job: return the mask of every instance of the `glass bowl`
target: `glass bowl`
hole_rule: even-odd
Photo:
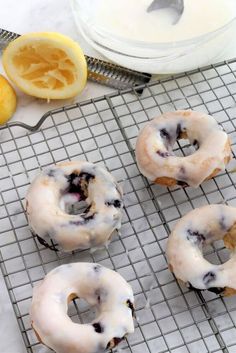
[[[185,0],[185,10],[178,22],[175,11],[167,9],[150,12],[145,11],[152,0],[71,0],[72,8],[77,26],[80,32],[90,45],[110,60],[128,68],[153,74],[165,74],[182,72],[203,66],[217,61],[217,57],[222,55],[233,42],[236,35],[236,5],[234,0],[207,0],[208,6],[205,0],[200,0],[196,2],[192,0]],[[190,9],[191,2],[195,4],[199,1],[202,7]],[[212,10],[211,6],[217,7],[217,1],[219,7],[216,14],[210,15]]]

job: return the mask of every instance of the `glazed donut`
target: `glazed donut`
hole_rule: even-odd
[[[43,171],[32,183],[28,191],[26,198],[26,208],[29,224],[33,232],[46,247],[51,240],[64,250],[69,251],[81,248],[87,248],[105,244],[110,238],[115,229],[119,229],[121,225],[122,209],[123,205],[122,198],[122,191],[111,174],[99,166],[85,161],[71,161],[57,164]],[[86,201],[88,207],[82,214],[70,214],[75,212],[75,206],[80,201]]]
[[[203,257],[201,250],[203,246],[210,244],[217,240],[223,239],[225,246],[231,250],[235,250],[236,246],[236,208],[225,205],[209,205],[198,208],[191,211],[178,221],[170,235],[167,244],[167,256],[170,270],[174,273],[177,278],[185,283],[188,287],[203,290],[207,290],[217,293],[215,294],[231,295],[236,293],[236,252],[232,252],[231,258],[223,264],[218,265],[212,264]]]
[[[202,113],[189,110],[185,111],[178,111],[165,113],[149,122],[139,133],[136,145],[136,157],[138,166],[142,174],[152,181],[156,183],[168,186],[176,185],[197,187],[205,180],[211,178],[224,168],[231,158],[231,152],[230,141],[227,135],[221,128],[213,117]],[[180,138],[189,139],[190,143],[197,149],[194,153],[185,157],[178,157],[174,155],[173,150],[174,143]]]
[[[128,283],[117,273],[98,264],[90,263],[71,263],[73,264],[62,265],[56,268],[47,274],[42,283],[33,289],[33,296],[30,313],[31,324],[40,342],[59,353],[95,353],[115,346],[129,333],[134,332],[133,314],[134,316],[134,301],[132,289]],[[98,316],[92,323],[86,324],[73,323],[67,315],[68,303],[76,298],[82,298],[97,309]]]

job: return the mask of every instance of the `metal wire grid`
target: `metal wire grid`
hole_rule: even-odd
[[[182,353],[196,353],[215,352],[234,353],[236,349],[236,297],[223,298],[212,293],[190,291],[176,281],[168,269],[165,257],[165,247],[168,234],[173,226],[180,217],[193,208],[209,203],[226,202],[231,205],[236,205],[235,174],[229,172],[234,168],[235,160],[231,162],[227,170],[198,188],[177,188],[169,189],[149,183],[139,172],[135,163],[134,146],[139,128],[150,119],[162,112],[175,109],[192,109],[204,111],[214,115],[230,136],[234,154],[236,135],[235,131],[236,115],[236,61],[231,61],[153,83],[147,85],[142,97],[137,97],[128,92],[115,94],[66,107],[50,112],[43,117],[44,122],[40,130],[32,133],[18,127],[4,128],[1,133],[0,158],[0,188],[1,192],[0,207],[0,226],[1,266],[12,303],[24,340],[28,352],[49,352],[37,340],[30,326],[29,319],[29,308],[32,292],[32,287],[40,281],[48,271],[60,264],[76,261],[95,261],[118,271],[132,285],[135,295],[137,319],[135,332],[117,348],[123,353],[157,353],[161,352]],[[55,253],[39,244],[30,232],[24,211],[24,197],[29,184],[40,169],[54,163],[70,159],[84,159],[106,166],[123,186],[125,206],[122,227],[119,234],[115,236],[108,248],[77,251],[71,254]],[[69,314],[75,322],[88,322],[94,314],[84,301],[74,301],[69,308]],[[206,257],[217,264],[228,259],[228,253],[220,241],[206,249]],[[176,155],[184,155],[190,152],[191,147],[181,140],[176,147]]]

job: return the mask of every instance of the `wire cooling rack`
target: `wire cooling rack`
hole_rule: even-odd
[[[119,346],[118,351],[124,353],[157,353],[161,352],[182,353],[198,353],[213,352],[236,353],[236,297],[224,298],[209,292],[190,291],[185,287],[178,283],[168,269],[165,254],[166,240],[171,229],[179,218],[193,208],[210,203],[225,202],[236,207],[235,173],[231,172],[235,167],[235,161],[231,161],[227,171],[204,183],[198,188],[174,188],[170,189],[149,183],[139,172],[135,161],[134,148],[138,131],[148,120],[165,111],[190,108],[212,114],[228,133],[231,139],[234,154],[236,138],[235,128],[236,118],[236,61],[229,62],[208,67],[146,85],[142,97],[136,96],[129,91],[114,94],[55,110],[46,114],[31,132],[13,123],[1,130],[0,161],[0,227],[1,267],[23,338],[28,352],[50,352],[40,344],[32,331],[29,320],[29,309],[33,287],[53,268],[61,264],[76,261],[96,261],[119,272],[132,285],[135,295],[137,319],[135,333],[131,335]],[[85,159],[105,166],[117,179],[123,185],[125,206],[122,227],[107,248],[78,251],[71,253],[56,253],[40,245],[30,232],[24,210],[24,198],[29,184],[40,169],[57,162],[69,159]],[[69,314],[74,322],[89,322],[94,314],[84,301],[75,301],[69,305]],[[220,241],[212,247],[207,247],[205,256],[211,261],[217,263],[228,260],[228,253]],[[176,147],[176,155],[184,155],[191,152],[191,147],[181,140]]]

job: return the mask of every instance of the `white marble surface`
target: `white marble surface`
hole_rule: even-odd
[[[73,20],[70,8],[70,0],[0,0],[0,27],[11,30],[22,34],[31,31],[57,31],[66,34],[79,41],[82,47],[87,54],[99,57],[98,53],[88,46],[78,33]],[[0,276],[0,353],[21,353],[26,352],[9,299],[2,276]],[[20,120],[32,124],[38,120],[44,113],[53,108],[61,106],[70,101],[64,102],[52,102],[48,104],[44,101],[28,97],[18,91],[18,108],[14,116],[13,120]],[[74,100],[81,101],[108,93],[113,90],[109,88],[100,86],[89,82],[82,94]],[[235,44],[220,60],[236,57],[236,38]],[[3,72],[2,68],[0,63],[0,72]]]

